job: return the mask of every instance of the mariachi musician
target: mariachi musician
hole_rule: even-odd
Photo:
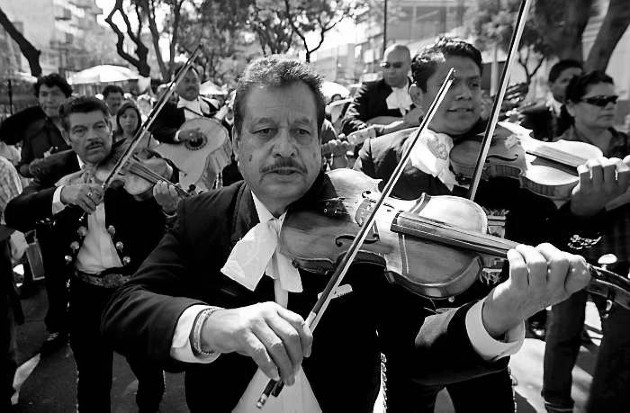
[[[162,182],[154,187],[152,194],[142,200],[133,197],[121,186],[112,186],[105,190],[96,180],[112,150],[112,134],[108,119],[109,113],[106,104],[95,97],[77,97],[67,101],[60,107],[64,130],[73,150],[51,155],[45,162],[45,173],[9,204],[5,211],[7,225],[23,231],[29,230],[40,220],[52,221],[51,232],[55,240],[47,256],[70,280],[69,310],[70,318],[70,342],[78,370],[77,399],[79,411],[109,412],[113,350],[100,338],[100,322],[102,310],[113,291],[128,280],[135,270],[161,238],[164,232],[167,213],[173,213],[178,201],[174,189]],[[130,356],[130,365],[139,380],[137,401],[141,411],[157,411],[164,390],[163,373],[159,367],[149,365],[141,358]]]
[[[210,132],[204,128],[200,128],[198,123],[188,128],[186,123],[199,118],[210,118],[216,115],[219,108],[216,103],[200,95],[200,77],[197,69],[192,65],[186,68],[181,67],[177,70],[187,70],[181,81],[176,84],[176,90],[179,97],[177,103],[167,102],[157,116],[150,130],[157,140],[167,144],[163,147],[157,150],[165,157],[173,161],[180,171],[180,182],[194,184],[201,191],[210,189],[215,185],[214,181],[223,168],[230,162],[231,148],[227,131],[220,124],[211,125],[212,130],[218,130],[220,136],[207,136]],[[190,156],[195,156],[195,163],[202,164],[194,178],[191,182],[183,175],[188,169],[186,162]],[[212,145],[200,145],[199,150],[194,142],[202,142],[209,139],[218,139],[222,141],[218,151],[206,152],[204,148],[209,149]],[[187,151],[187,141],[192,143],[192,150]],[[178,144],[184,143],[175,147],[169,144]]]
[[[306,64],[274,56],[255,61],[245,72],[236,91],[234,142],[244,182],[196,196],[179,203],[178,224],[167,234],[130,282],[116,292],[104,313],[103,326],[106,338],[125,354],[146,354],[157,362],[186,369],[186,400],[191,412],[253,412],[268,376],[291,385],[263,407],[272,412],[372,412],[380,385],[380,350],[387,345],[405,354],[416,379],[436,383],[455,381],[506,368],[508,355],[519,346],[523,318],[585,286],[589,279],[583,261],[545,244],[536,248],[522,245],[509,252],[511,280],[496,289],[482,302],[428,317],[421,307],[407,306],[409,294],[398,285],[388,284],[381,269],[370,265],[356,265],[350,270],[314,337],[304,319],[330,276],[296,269],[280,250],[278,235],[293,207],[318,204],[330,182],[322,172],[320,140],[325,108],[319,78]]]
[[[34,107],[28,108],[8,118],[0,127],[0,135],[5,142],[12,143],[22,142],[21,159],[17,167],[20,174],[25,177],[32,177],[34,168],[40,163],[42,159],[52,153],[69,149],[69,145],[62,136],[59,114],[59,108],[63,101],[71,95],[72,89],[65,78],[55,73],[40,77],[34,87],[35,96],[37,97],[39,105]]]

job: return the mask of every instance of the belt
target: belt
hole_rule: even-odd
[[[74,275],[81,281],[88,284],[100,287],[107,288],[115,288],[120,286],[127,282],[131,277],[130,275],[125,275],[120,273],[112,272],[106,273],[105,271],[99,274],[90,274],[82,272],[77,270]]]

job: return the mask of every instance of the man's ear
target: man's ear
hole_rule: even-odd
[[[417,84],[413,83],[409,88],[409,94],[412,100],[412,101],[416,107],[421,107],[422,105],[422,101],[424,93],[423,93],[421,89]]]
[[[237,162],[239,160],[238,153],[239,153],[241,140],[240,139],[240,135],[237,130],[237,129],[234,124],[232,127],[232,137],[233,137],[232,141],[234,157]]]
[[[575,107],[574,103],[570,101],[566,101],[565,104],[566,109],[570,116],[574,118],[575,118],[576,114],[575,113]]]

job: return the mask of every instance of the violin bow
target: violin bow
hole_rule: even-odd
[[[481,145],[481,151],[478,157],[472,179],[467,196],[469,200],[474,200],[478,187],[494,133],[497,122],[499,117],[501,105],[505,96],[509,79],[509,75],[516,59],[516,55],[524,29],[530,7],[533,0],[522,0],[520,6],[517,21],[516,29],[513,31],[509,47],[507,61],[502,71],[499,91],[494,100],[490,116]]]
[[[452,84],[454,80],[454,69],[451,67],[428,111],[419,126],[411,137],[411,143],[404,151],[398,164],[383,189],[380,197],[375,203],[368,218],[363,223],[353,242],[344,255],[310,313],[305,322],[313,332],[331,300],[333,293],[338,287],[348,271],[374,223],[378,212],[385,201],[390,195],[395,185],[399,179],[410,157],[412,151],[422,133],[430,122]],[[271,395],[278,396],[283,387],[283,382],[270,379],[256,405],[260,410]]]
[[[199,56],[202,50],[200,43],[194,50],[188,59],[171,82],[168,88],[158,101],[147,118],[138,130],[132,139],[131,143],[123,153],[108,176],[101,185],[105,189],[109,187],[114,179],[122,170],[133,155],[136,148],[144,134],[148,132],[158,114],[172,95],[176,87],[184,77],[196,58]]]

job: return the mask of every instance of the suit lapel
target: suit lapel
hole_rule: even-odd
[[[251,191],[247,184],[242,184],[237,195],[232,222],[232,227],[230,243],[230,252],[237,242],[253,227],[258,224],[259,220],[255,207]]]

